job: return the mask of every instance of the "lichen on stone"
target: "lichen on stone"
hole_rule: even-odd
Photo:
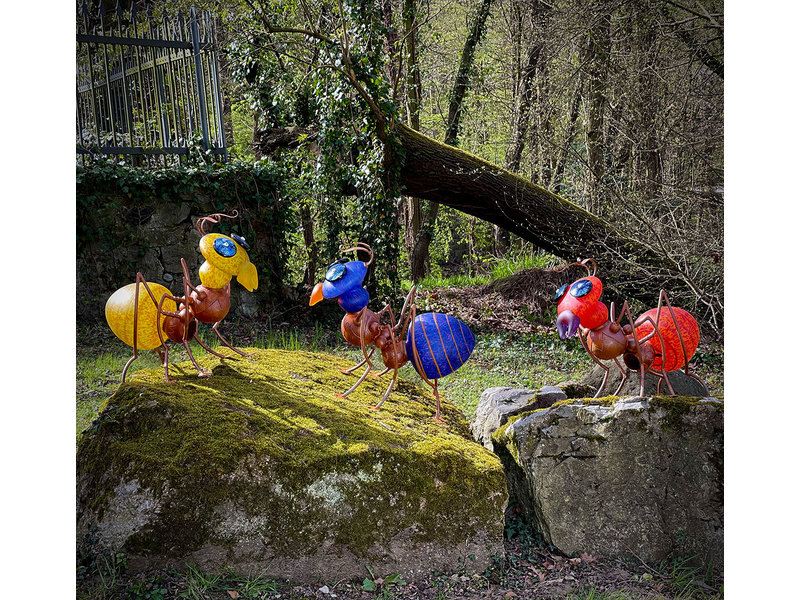
[[[100,415],[82,437],[78,447],[79,524],[108,523],[117,506],[117,485],[134,480],[152,496],[153,510],[146,523],[124,540],[124,552],[185,556],[213,542],[225,548],[237,542],[221,533],[268,540],[286,556],[306,555],[329,543],[341,544],[358,557],[399,531],[413,531],[417,542],[460,543],[471,534],[492,531],[502,540],[502,512],[505,505],[505,478],[498,458],[471,439],[464,415],[444,399],[442,403],[443,422],[434,421],[435,401],[429,388],[400,379],[380,411],[372,408],[388,384],[388,378],[369,377],[347,399],[336,396],[356,380],[338,369],[353,366],[344,359],[321,353],[256,350],[251,357],[227,362],[207,354],[198,362],[214,375],[201,379],[189,362],[169,366],[176,383],[165,384],[161,368],[136,372],[106,403]]]

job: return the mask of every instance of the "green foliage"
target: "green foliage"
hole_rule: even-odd
[[[169,591],[165,586],[163,576],[149,578],[140,578],[128,584],[125,591],[130,600],[167,600]]]
[[[362,590],[370,592],[380,592],[376,598],[384,600],[391,598],[393,588],[399,586],[403,586],[407,584],[398,573],[388,575],[382,578],[375,577],[374,573],[370,566],[366,564],[365,568],[369,573],[369,577],[365,577],[361,587]]]
[[[558,260],[550,255],[538,253],[533,255],[523,254],[517,257],[510,254],[499,258],[492,256],[488,256],[480,264],[471,275],[459,274],[449,276],[437,275],[430,275],[422,279],[418,284],[421,289],[427,289],[451,287],[462,287],[478,285],[485,285],[495,280],[510,276],[524,269],[539,268],[546,268]],[[402,286],[406,289],[410,289],[412,282],[404,281]]]
[[[211,592],[224,593],[226,598],[237,597],[243,600],[261,600],[272,596],[278,589],[276,582],[263,574],[244,576],[230,570],[220,574],[207,573],[196,567],[190,565],[185,573],[178,574],[185,588],[177,597],[182,599],[195,600],[206,600]],[[237,594],[230,595],[231,590]]]
[[[384,294],[397,291],[399,246],[396,204],[399,191],[396,172],[402,161],[385,159],[387,150],[397,155],[401,151],[365,100],[365,94],[386,118],[393,118],[397,114],[385,75],[383,46],[385,30],[376,3],[365,0],[346,0],[319,7],[319,23],[308,23],[292,2],[275,2],[260,6],[263,18],[278,28],[306,29],[321,28],[299,42],[286,41],[299,61],[287,61],[272,46],[275,38],[258,29],[259,22],[253,23],[252,34],[238,38],[228,47],[233,76],[240,85],[263,127],[314,124],[318,129],[315,153],[301,151],[293,164],[293,175],[304,191],[302,202],[310,203],[316,216],[314,237],[319,246],[321,263],[328,264],[339,257],[340,246],[361,241],[369,243],[380,258],[366,283],[372,290]],[[356,91],[348,77],[348,70],[362,83],[363,94]],[[334,36],[347,38],[346,54]]]

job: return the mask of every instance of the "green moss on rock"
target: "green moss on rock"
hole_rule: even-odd
[[[214,375],[201,379],[189,362],[170,366],[177,383],[167,384],[160,369],[137,372],[108,400],[99,417],[85,433],[78,447],[79,525],[120,520],[111,504],[122,484],[141,490],[154,510],[144,517],[147,524],[124,531],[124,552],[184,556],[210,543],[226,548],[254,537],[268,540],[287,556],[306,556],[328,543],[341,544],[358,557],[398,532],[410,531],[416,543],[457,544],[471,534],[488,531],[502,540],[502,512],[506,501],[504,473],[496,456],[471,440],[465,416],[445,400],[442,407],[444,422],[433,421],[435,402],[430,389],[401,380],[380,411],[371,409],[388,384],[388,378],[369,378],[346,399],[336,396],[355,381],[338,370],[352,365],[344,359],[321,353],[256,350],[250,358],[224,362],[208,354],[198,361]]]

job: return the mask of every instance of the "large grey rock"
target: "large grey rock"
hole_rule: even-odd
[[[476,414],[471,427],[474,439],[490,450],[493,450],[492,434],[511,417],[523,411],[549,406],[560,400],[566,399],[566,395],[558,388],[553,386],[546,386],[538,390],[508,387],[495,387],[486,389],[482,394],[476,410]]]
[[[308,582],[363,577],[367,563],[378,573],[400,573],[407,577],[433,570],[483,572],[503,550],[504,510],[508,499],[505,478],[499,458],[472,440],[463,414],[444,400],[442,422],[433,420],[435,405],[430,391],[402,379],[379,412],[373,409],[387,383],[371,377],[346,398],[336,397],[355,380],[338,370],[353,364],[339,357],[315,353],[256,349],[251,357],[225,363],[208,354],[197,361],[213,375],[199,379],[189,362],[170,365],[175,383],[165,384],[161,369],[136,372],[110,399],[100,416],[83,434],[77,450],[77,540],[92,542],[80,551],[90,554],[107,550],[125,552],[130,571],[197,565],[213,573],[227,568]]]
[[[659,561],[675,555],[697,556],[701,561],[721,566],[723,554],[723,410],[721,401],[708,398],[695,401],[668,397],[646,398],[622,398],[610,405],[588,400],[523,414],[494,434],[496,451],[504,462],[511,496],[519,501],[545,539],[566,554],[585,551],[598,556],[617,558],[635,555],[646,561]]]
[[[676,395],[681,396],[705,397],[708,393],[705,388],[695,379],[686,375],[682,370],[666,373]],[[626,369],[627,377],[625,384],[617,395],[621,397],[639,395],[641,383],[639,372]],[[608,380],[601,395],[603,396],[614,394],[622,378],[621,372],[613,361],[602,361],[610,368]],[[666,384],[662,383],[660,392],[658,388],[658,383],[662,378],[651,373],[645,373],[645,380],[644,395],[649,396],[660,394],[670,394]],[[587,375],[582,379],[581,383],[590,387],[592,391],[588,396],[593,396],[599,387],[605,372],[603,368],[598,365]]]

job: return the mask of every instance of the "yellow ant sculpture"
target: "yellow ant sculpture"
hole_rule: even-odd
[[[177,297],[161,284],[146,281],[141,272],[137,273],[135,282],[117,290],[107,301],[105,309],[106,320],[114,334],[126,344],[133,347],[133,355],[123,368],[122,379],[124,383],[129,366],[138,357],[138,350],[155,350],[163,363],[166,381],[171,382],[169,374],[169,351],[166,343],[167,339],[184,345],[193,364],[201,377],[210,376],[197,363],[188,342],[193,339],[208,352],[221,358],[233,358],[219,353],[206,346],[197,336],[198,322],[209,323],[222,344],[244,357],[249,355],[234,347],[219,333],[218,326],[230,310],[230,282],[233,277],[250,292],[258,288],[258,277],[256,268],[250,261],[247,251],[249,247],[244,238],[234,234],[228,236],[218,233],[205,233],[206,222],[218,223],[222,217],[235,218],[239,213],[234,210],[232,215],[217,213],[198,219],[196,227],[201,236],[198,249],[206,260],[199,269],[200,286],[192,286],[185,260],[181,259],[183,274],[183,296]],[[146,293],[140,293],[142,287]]]

